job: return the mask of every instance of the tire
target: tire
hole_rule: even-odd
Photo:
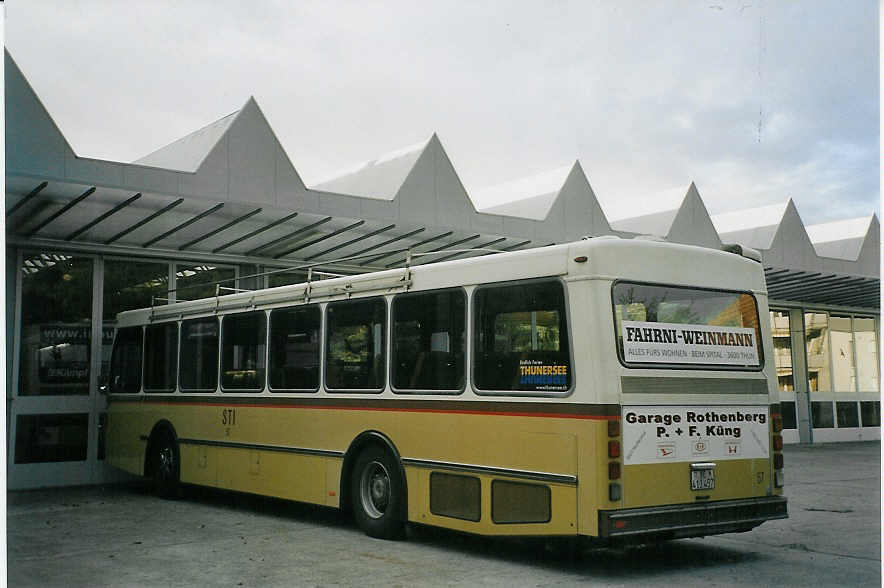
[[[399,464],[386,450],[376,446],[370,446],[362,451],[355,462],[352,472],[350,494],[354,516],[359,527],[369,536],[384,539],[396,539],[402,537],[404,530],[406,495],[405,484],[400,473]]]
[[[151,446],[150,455],[150,474],[153,484],[155,493],[162,498],[177,498],[180,490],[180,454],[177,442],[169,431],[160,431]]]

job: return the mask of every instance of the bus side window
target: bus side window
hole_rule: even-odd
[[[141,379],[143,335],[141,326],[120,329],[117,334],[112,353],[109,380],[109,392],[115,394],[133,394],[141,391]]]
[[[350,301],[329,303],[326,310],[326,387],[330,389],[351,390],[369,390],[380,391],[384,386],[385,376],[385,302],[381,297]]]
[[[540,392],[564,392],[570,389],[572,379],[563,285],[558,280],[509,284],[500,286],[478,288],[474,296],[475,386],[481,390]]]
[[[183,321],[181,333],[180,372],[179,376],[181,389],[193,392],[213,392],[217,389],[218,375],[218,318],[204,318]]]
[[[422,390],[445,391],[460,391],[464,388],[466,300],[463,290],[447,290],[447,291],[399,295],[393,300],[392,358],[392,383],[394,388],[401,391]]]
[[[178,364],[178,324],[173,322],[146,326],[145,334],[145,347],[144,384],[145,392],[173,392],[176,387]]]
[[[266,316],[263,311],[247,313],[226,315],[222,322],[221,384],[224,391],[248,391],[257,392],[264,389],[266,352]]]
[[[320,341],[320,325],[321,315],[319,306],[308,306],[273,310],[270,315],[270,346],[269,359],[270,385],[271,391],[316,391],[319,385]]]

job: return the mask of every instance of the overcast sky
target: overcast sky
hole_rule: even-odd
[[[871,0],[812,2],[741,0],[594,2],[360,1],[142,2],[13,0],[6,2],[6,46],[78,154],[117,161],[132,161],[240,107],[253,94],[306,184],[437,133],[469,193],[580,160],[608,217],[632,216],[660,207],[653,195],[696,183],[711,214],[794,199],[806,225],[864,215],[879,211],[879,83],[878,2]]]

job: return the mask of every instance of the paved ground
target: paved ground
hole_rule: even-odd
[[[878,442],[810,446],[788,446],[785,451],[790,519],[766,523],[752,532],[623,549],[589,551],[572,558],[542,542],[493,540],[421,528],[411,530],[407,541],[387,542],[364,537],[349,520],[332,510],[222,492],[189,490],[181,501],[155,499],[140,485],[8,493],[8,582],[10,586],[183,586],[190,585],[223,586],[566,586],[587,583],[598,585],[758,586],[881,586],[880,477],[880,446]]]

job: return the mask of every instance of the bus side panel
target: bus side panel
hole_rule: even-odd
[[[211,447],[185,444],[179,447],[181,463],[181,480],[187,483],[209,486],[215,486],[217,482],[216,464],[219,462],[216,448]]]
[[[505,469],[578,478],[578,439],[594,427],[606,427],[603,420],[515,414],[475,414],[389,410],[367,410],[280,405],[261,407],[231,397],[231,404],[166,403],[159,401],[120,402],[116,406],[121,418],[126,417],[131,426],[125,431],[113,429],[116,447],[127,448],[128,461],[119,458],[114,464],[128,463],[129,471],[141,474],[147,437],[158,420],[169,420],[178,435],[181,460],[181,481],[339,507],[342,458],[351,441],[366,430],[376,430],[389,437],[403,458],[431,463],[417,467],[406,465],[409,494],[408,520],[483,534],[573,534],[577,532],[577,484],[528,479],[507,475]],[[452,472],[442,464],[459,464],[457,472],[481,479],[482,513],[480,521],[463,521],[429,512],[429,477],[433,471]],[[525,524],[495,524],[491,511],[492,484],[496,479],[549,487],[552,513],[548,522]],[[253,447],[227,447],[211,444],[276,445],[277,451]],[[342,457],[303,454],[304,451],[338,451]],[[481,472],[482,467],[499,468],[504,472],[491,474]],[[598,474],[588,470],[586,474],[591,480]],[[480,471],[471,473],[469,466],[478,466]],[[440,462],[440,468],[434,468],[431,462]]]
[[[144,462],[147,438],[154,423],[148,424],[149,418],[137,403],[121,402],[111,402],[108,408],[106,439],[106,457],[107,463],[132,474],[140,476],[144,474]]]
[[[249,449],[218,448],[218,486],[257,494],[298,500],[315,504],[325,504],[326,486],[326,458],[321,456],[300,455],[275,451],[262,451]]]

